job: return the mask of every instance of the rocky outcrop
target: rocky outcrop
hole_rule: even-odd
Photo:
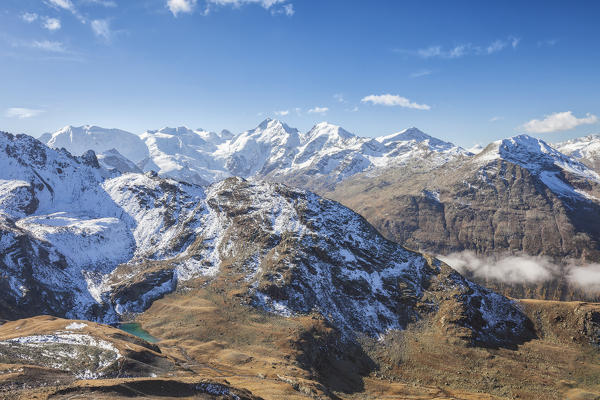
[[[387,237],[411,248],[438,254],[446,254],[458,251],[471,250],[479,254],[523,253],[533,255],[545,255],[557,260],[572,258],[587,262],[600,260],[600,228],[599,220],[600,202],[596,200],[600,188],[594,177],[588,179],[575,168],[560,167],[551,162],[547,165],[535,158],[528,159],[526,163],[514,158],[510,161],[505,157],[490,157],[489,150],[470,160],[451,163],[428,172],[416,172],[405,169],[390,170],[379,176],[361,176],[344,181],[336,190],[325,195],[338,200],[364,216]],[[576,168],[585,168],[577,163]]]

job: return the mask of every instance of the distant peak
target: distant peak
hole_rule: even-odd
[[[263,129],[267,128],[270,123],[275,121],[272,118],[268,117],[259,124],[258,127]],[[277,122],[276,120],[275,122]]]
[[[388,135],[378,137],[375,139],[381,143],[390,143],[398,141],[414,141],[420,143],[426,141],[433,145],[440,145],[453,146],[451,143],[443,141],[430,135],[425,133],[419,129],[415,127],[411,127],[395,133]]]
[[[265,130],[269,128],[281,127],[284,131],[289,132],[287,133],[298,131],[295,129],[290,127],[285,123],[281,121],[276,119],[267,118],[259,124],[256,129]]]
[[[331,138],[335,137],[339,137],[343,139],[348,139],[356,136],[337,125],[324,121],[315,125],[307,134],[307,138],[311,139],[318,136],[328,136]]]
[[[191,133],[195,132],[185,126],[180,126],[178,127],[164,127],[158,130],[151,130],[147,132],[153,134],[157,133],[160,133],[174,135],[178,135]]]

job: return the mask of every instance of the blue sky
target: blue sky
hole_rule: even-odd
[[[237,132],[252,128],[267,116],[281,119],[304,131],[324,119],[362,136],[378,136],[413,126],[466,147],[525,132],[552,141],[600,132],[600,23],[600,1],[464,1],[246,0],[1,0],[0,21],[0,129],[37,135],[68,125],[93,124],[141,133],[148,129],[180,125],[213,130],[228,129]]]

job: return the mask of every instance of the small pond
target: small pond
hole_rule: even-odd
[[[141,327],[139,323],[123,323],[117,325],[117,328],[147,341],[147,342],[154,343],[158,342],[158,340]]]

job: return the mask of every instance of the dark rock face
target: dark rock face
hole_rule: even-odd
[[[424,173],[412,174],[405,170],[393,171],[375,178],[360,177],[343,182],[335,191],[325,195],[338,200],[363,215],[385,236],[408,247],[438,254],[445,254],[458,251],[471,250],[479,254],[519,253],[548,256],[558,260],[572,258],[588,261],[600,261],[600,206],[594,201],[582,198],[560,196],[548,188],[538,177],[519,165],[503,160],[498,160],[482,167],[455,163]],[[594,194],[597,190],[597,186],[565,174],[561,177],[575,188],[585,188]]]

